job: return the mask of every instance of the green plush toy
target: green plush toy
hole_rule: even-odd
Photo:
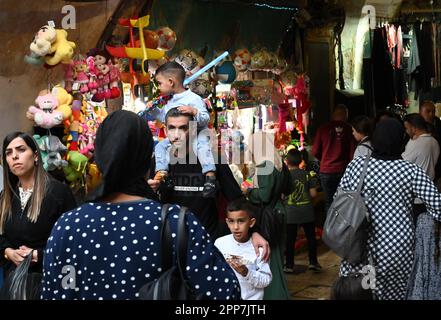
[[[68,166],[63,169],[66,176],[66,180],[72,183],[72,185],[76,185],[82,179],[86,169],[88,161],[88,158],[84,155],[76,151],[69,151],[67,156]]]

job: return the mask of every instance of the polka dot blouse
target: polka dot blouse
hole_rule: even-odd
[[[48,240],[43,263],[44,271],[42,299],[60,299],[107,300],[136,299],[140,288],[146,283],[158,277],[161,273],[160,258],[161,204],[150,200],[129,202],[115,204],[105,203],[87,203],[78,208],[64,214],[55,225]],[[235,275],[211,240],[204,228],[197,220],[193,214],[188,214],[186,221],[188,235],[187,274],[190,284],[198,294],[204,294],[206,298],[227,300],[240,298],[239,284]],[[173,238],[176,239],[179,206],[170,206],[169,213]]]

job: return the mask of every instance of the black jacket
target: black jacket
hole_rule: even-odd
[[[0,237],[0,266],[3,266],[5,278],[16,266],[4,257],[4,252],[6,248],[10,248],[17,249],[23,245],[38,251],[38,261],[31,268],[33,272],[42,272],[42,265],[43,255],[47,240],[56,221],[63,213],[76,207],[76,203],[71,191],[68,186],[51,178],[43,201],[37,222],[33,223],[27,218],[27,211],[29,206],[30,200],[28,202],[24,210],[21,209],[18,186],[15,191],[16,195],[13,196],[11,214],[5,225],[3,234]]]

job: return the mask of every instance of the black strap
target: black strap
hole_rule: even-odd
[[[183,206],[182,206],[179,213],[178,223],[177,238],[177,264],[182,278],[186,281],[188,280],[185,273],[187,262],[187,251],[188,237],[186,227],[186,215],[189,209]]]
[[[164,204],[162,207],[161,216],[162,220],[161,231],[161,267],[163,271],[169,269],[173,265],[172,238],[170,227],[168,220],[168,211],[170,207],[170,204]]]
[[[161,265],[162,271],[167,270],[173,266],[173,240],[168,215],[171,204],[164,204],[162,207],[162,211],[161,215],[162,219],[161,234]],[[182,279],[187,280],[186,273],[185,273],[187,261],[188,237],[186,227],[186,221],[185,217],[188,211],[188,208],[182,206],[179,213],[177,229],[176,262],[181,275]]]
[[[362,173],[360,177],[360,180],[357,187],[357,192],[360,193],[362,188],[363,183],[367,172],[368,165],[370,158],[370,154],[368,154],[365,159]]]

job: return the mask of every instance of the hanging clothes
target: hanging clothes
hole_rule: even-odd
[[[395,103],[394,77],[393,72],[394,72],[388,45],[388,37],[386,28],[377,28],[374,33],[372,52],[373,83],[376,110],[386,109],[386,107]]]
[[[432,80],[435,76],[435,66],[433,34],[433,27],[431,22],[423,22],[417,21],[413,27],[413,33],[411,49],[411,59],[409,65],[408,73],[411,77],[410,81],[412,90],[415,91],[415,99],[417,99],[422,92],[429,92],[432,87]]]

